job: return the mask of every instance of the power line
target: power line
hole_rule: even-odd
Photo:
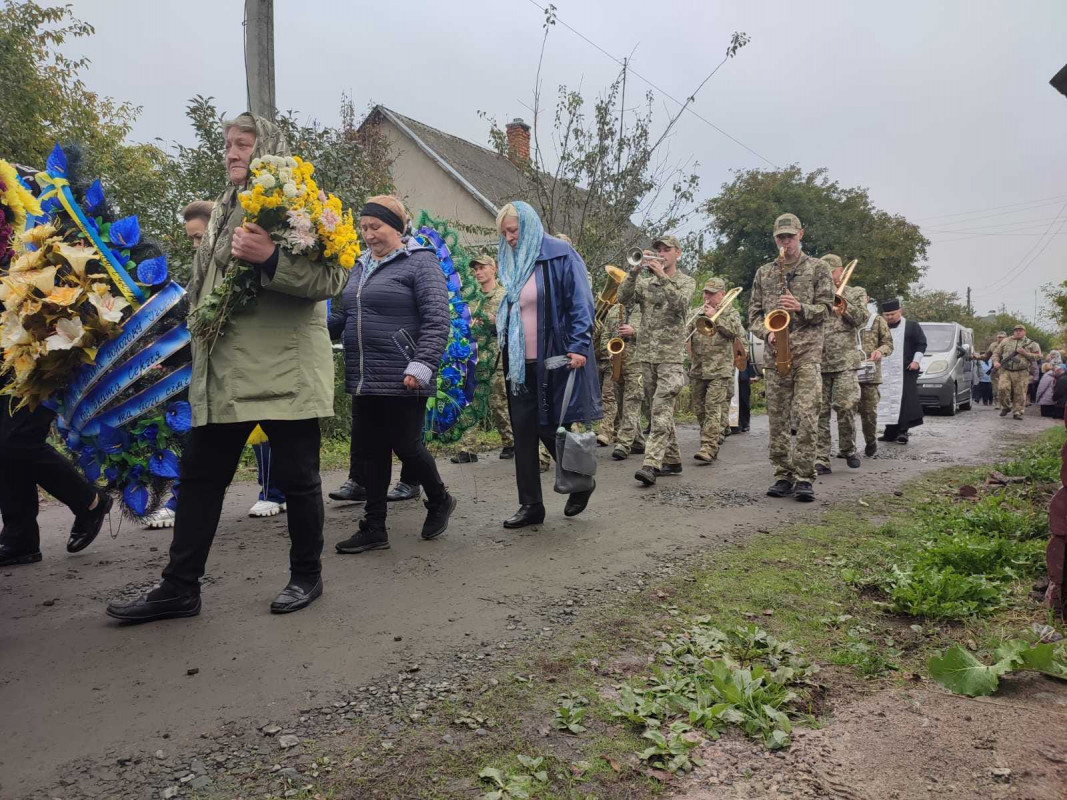
[[[1044,244],[1040,239],[1024,254],[1020,260],[1005,276],[986,287],[984,293],[1003,288],[1023,274],[1047,248],[1049,244],[1053,241],[1053,237],[1048,235],[1057,221],[1067,209],[1067,201],[1061,207],[1055,218],[1049,225],[1043,236]],[[1059,233],[1067,222],[1067,217],[1064,218],[1056,232]],[[1040,250],[1034,253],[1040,244]]]
[[[951,217],[969,216],[973,214],[980,214],[987,211],[995,211],[1007,208],[1016,208],[1020,206],[1027,206],[1035,204],[1052,205],[1064,199],[1067,195],[1060,195],[1051,197],[1018,202],[1001,206],[978,209],[970,211],[953,213],[922,218],[915,220],[916,222],[920,222]],[[999,216],[997,213],[990,216]],[[941,223],[944,224],[955,224],[953,223]]]
[[[610,59],[621,67],[626,67],[630,73],[644,82],[654,90],[681,107],[722,135],[776,169],[781,169],[780,166],[750,147],[697,112],[690,106],[680,101],[629,66],[563,20],[553,10],[552,18],[601,53]],[[527,1],[546,14],[550,13],[548,7],[543,7],[537,0]]]

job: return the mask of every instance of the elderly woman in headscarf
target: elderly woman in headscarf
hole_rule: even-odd
[[[348,272],[336,263],[315,263],[278,248],[263,227],[245,223],[237,195],[248,184],[251,161],[262,156],[291,154],[278,126],[248,112],[225,124],[225,165],[230,183],[216,201],[202,242],[194,258],[188,294],[192,309],[222,281],[231,255],[258,268],[260,289],[256,302],[235,314],[223,334],[211,346],[192,341],[192,377],[188,392],[193,425],[182,455],[175,525],[168,563],[161,584],[134,602],[109,604],[107,614],[124,622],[138,622],[197,615],[201,609],[200,582],[219,520],[225,491],[232,479],[246,441],[258,422],[272,443],[275,459],[273,478],[287,498],[290,547],[290,581],[269,607],[274,614],[301,610],[322,594],[323,505],[319,475],[320,419],[333,414],[333,358],[327,326],[326,300],[342,291]]]
[[[496,220],[500,237],[498,249],[499,279],[506,292],[495,317],[505,372],[510,416],[515,443],[516,477],[520,509],[503,523],[505,528],[518,528],[543,523],[545,515],[538,462],[538,439],[555,458],[556,427],[561,423],[590,422],[602,416],[599,383],[593,353],[594,302],[585,265],[572,246],[545,233],[541,219],[529,204],[519,201],[501,207]],[[592,491],[570,494],[564,510],[565,516],[574,516],[586,509]],[[567,409],[562,407],[569,370],[578,370],[574,389]],[[551,369],[557,362],[565,362],[566,369]]]

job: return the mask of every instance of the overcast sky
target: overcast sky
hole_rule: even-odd
[[[692,108],[760,155],[754,155],[689,113],[680,120],[670,142],[671,157],[698,161],[703,196],[711,196],[738,169],[798,163],[805,171],[825,166],[839,183],[868,187],[875,205],[920,224],[931,241],[926,287],[963,292],[969,284],[979,313],[1003,304],[1031,317],[1036,291],[1042,283],[1067,279],[1067,102],[1047,82],[1067,61],[1067,2],[1063,0],[896,0],[892,2],[712,0],[555,0],[559,18],[618,59],[633,51],[632,68],[675,98],[687,97],[720,59],[733,30],[746,31],[753,40],[704,87]],[[461,0],[455,4],[414,0],[395,5],[318,0],[275,0],[277,104],[329,124],[336,122],[340,93],[349,92],[361,113],[377,102],[451,133],[485,145],[489,126],[476,115],[482,109],[502,122],[519,115],[528,119],[544,14],[531,0]],[[198,93],[215,97],[220,109],[233,114],[245,108],[241,0],[185,0],[181,3],[132,3],[113,0],[73,0],[75,14],[96,26],[96,36],[76,43],[69,53],[91,58],[86,83],[97,92],[144,106],[132,138],[189,141],[191,133],[183,112],[187,99]],[[559,84],[582,85],[589,95],[607,86],[619,71],[616,62],[559,24],[548,38],[543,81],[550,96]],[[661,122],[675,105],[657,92]],[[629,90],[648,88],[633,76]]]

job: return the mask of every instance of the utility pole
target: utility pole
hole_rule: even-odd
[[[973,309],[971,301],[971,293],[972,291],[969,285],[966,290],[966,306],[967,312],[969,316],[973,316]]]
[[[617,160],[616,175],[621,171],[621,161],[622,141],[624,129],[625,100],[626,94],[626,85],[628,65],[628,58],[624,58],[623,63],[623,67],[621,91],[620,114],[617,155]]]
[[[273,121],[276,111],[274,53],[274,41],[273,0],[245,0],[244,43],[248,109],[255,114]]]

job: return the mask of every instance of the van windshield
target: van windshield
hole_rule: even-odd
[[[947,352],[953,350],[955,345],[955,327],[950,325],[934,324],[921,324],[922,329],[927,339],[926,353],[938,353]]]

